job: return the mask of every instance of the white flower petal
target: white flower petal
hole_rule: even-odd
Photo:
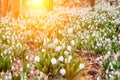
[[[63,77],[66,73],[66,70],[63,68],[64,69],[60,69],[60,73]]]
[[[52,58],[51,61],[52,64],[56,64],[57,62],[55,58]]]

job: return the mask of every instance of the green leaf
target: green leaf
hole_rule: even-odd
[[[21,76],[20,75],[18,76],[13,76],[13,80],[21,80]]]

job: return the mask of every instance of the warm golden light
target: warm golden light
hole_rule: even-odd
[[[43,9],[49,11],[53,9],[53,0],[29,0],[27,3],[27,8],[30,9]]]
[[[34,4],[34,5],[39,6],[41,4],[42,0],[33,0]]]
[[[43,0],[30,0],[29,2],[28,0],[27,6],[30,8],[42,8],[43,4]]]

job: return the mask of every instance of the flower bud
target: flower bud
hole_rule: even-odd
[[[52,58],[51,61],[52,64],[56,64],[57,62],[55,58]]]
[[[66,73],[66,70],[63,68],[64,69],[60,69],[60,73],[63,77]]]

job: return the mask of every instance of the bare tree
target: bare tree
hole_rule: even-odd
[[[17,18],[19,16],[20,10],[20,0],[11,0],[11,15],[15,18]]]
[[[92,9],[93,10],[94,10],[95,2],[95,0],[80,0],[80,4],[83,8],[84,7],[90,6]]]
[[[94,10],[95,2],[95,0],[88,0],[90,4],[90,6],[92,9],[93,10]]]
[[[49,11],[53,9],[53,0],[45,0],[45,4],[47,11]]]
[[[0,17],[3,17],[7,15],[8,11],[8,4],[9,0],[0,0]]]

